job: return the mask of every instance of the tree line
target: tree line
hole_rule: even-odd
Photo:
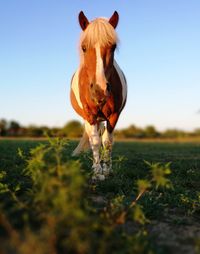
[[[75,120],[70,121],[62,127],[55,127],[51,128],[46,126],[38,126],[34,125],[26,126],[22,126],[19,122],[12,120],[13,121],[8,121],[4,119],[0,119],[0,137],[45,137],[46,135],[51,136],[59,136],[71,138],[81,138],[83,131],[83,125],[79,121]],[[200,137],[200,128],[193,131],[194,132],[189,132],[181,130],[175,129],[168,129],[164,131],[159,131],[152,125],[142,128],[132,124],[128,127],[120,129],[115,130],[115,137],[121,139],[125,139],[132,138],[136,139],[151,138],[177,138],[196,137]]]
[[[6,119],[1,119],[0,122],[0,136],[3,137],[43,137],[47,136],[47,135],[51,137],[54,136],[61,136],[66,137],[77,138],[82,136],[83,127],[81,123],[79,121],[73,120],[69,122],[65,125],[62,127],[53,127],[53,128],[46,126],[38,126],[34,125],[24,126],[22,125],[18,122],[13,120],[9,121],[5,120]]]

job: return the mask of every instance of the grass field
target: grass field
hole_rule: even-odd
[[[71,142],[63,145],[62,150],[57,146],[57,152],[51,158],[49,152],[43,157],[41,150],[34,153],[29,152],[40,144],[46,145],[48,141],[10,140],[0,140],[0,242],[5,243],[0,245],[0,253],[29,253],[28,249],[32,248],[35,254],[40,253],[177,253],[200,253],[200,143],[115,142],[113,150],[113,174],[103,182],[92,184],[90,180],[91,166],[90,154],[82,155],[79,161],[75,158],[71,158],[71,153],[77,142]],[[171,182],[174,188],[148,188],[137,202],[140,212],[127,208],[137,195],[137,179],[149,179],[150,170],[145,161],[152,163],[159,163],[158,167],[170,162],[171,174],[166,176]],[[119,225],[115,219],[125,209],[128,209],[126,219]],[[54,160],[57,160],[58,175],[54,174]],[[37,175],[33,170],[39,168],[48,171],[48,175],[41,170]],[[69,170],[67,176],[63,169]],[[62,226],[66,228],[67,233],[63,230]],[[48,166],[44,165],[44,160]],[[75,241],[75,246],[71,243]]]

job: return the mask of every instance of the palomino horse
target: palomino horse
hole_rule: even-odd
[[[113,141],[112,134],[118,120],[120,114],[125,105],[127,96],[127,87],[125,77],[122,71],[114,59],[114,54],[118,41],[115,29],[118,23],[119,16],[116,10],[110,19],[102,18],[98,18],[90,22],[88,20],[82,11],[79,14],[79,22],[83,31],[80,38],[80,66],[73,76],[71,83],[71,103],[74,109],[85,121],[85,128],[83,136],[79,144],[72,154],[76,155],[85,150],[90,144],[93,154],[93,171],[94,169],[93,179],[97,179],[104,180],[107,175],[109,175],[112,165],[111,157],[112,143]],[[100,157],[100,148],[103,147],[101,155]]]

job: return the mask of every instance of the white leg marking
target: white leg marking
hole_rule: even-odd
[[[92,166],[94,173],[93,178],[94,180],[98,179],[100,180],[104,180],[105,178],[102,173],[102,168],[100,164],[100,160],[99,151],[101,143],[101,142],[97,128],[97,125],[90,125],[86,120],[85,125],[85,129],[89,137],[89,140],[90,144],[93,154],[93,166]]]
[[[105,175],[109,175],[110,172],[112,168],[112,162],[111,155],[112,149],[113,137],[112,137],[113,135],[107,131],[107,129],[106,128],[102,136],[103,152],[103,172]]]

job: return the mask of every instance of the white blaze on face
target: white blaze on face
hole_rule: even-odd
[[[103,60],[101,56],[101,51],[99,43],[98,42],[95,46],[96,54],[96,84],[98,84],[103,91],[106,91],[106,82],[107,84],[104,70]]]

